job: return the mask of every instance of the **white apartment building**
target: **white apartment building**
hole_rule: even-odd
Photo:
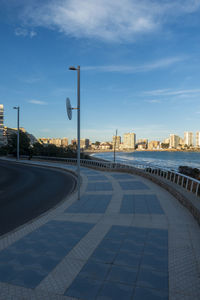
[[[90,141],[89,139],[80,139],[80,148],[85,149],[87,149],[89,147]]]
[[[65,147],[68,146],[68,138],[62,138],[61,141],[61,146]]]
[[[46,145],[51,144],[56,145],[58,147],[62,146],[64,147],[68,146],[68,139],[66,138],[61,138],[63,139],[59,138],[39,138],[39,140],[41,143]]]
[[[121,140],[121,136],[113,136],[112,141],[113,149],[115,146],[115,149],[119,149],[120,148]]]
[[[193,133],[191,132],[184,132],[184,145],[191,146],[193,146]]]
[[[4,126],[4,108],[3,104],[0,104],[0,145],[1,147],[4,143],[4,138],[3,134]]]
[[[125,135],[124,133],[123,140],[124,149],[135,149],[136,143],[136,134],[134,133],[126,133]]]
[[[174,134],[170,134],[169,145],[170,148],[175,148],[176,149],[180,143],[180,137],[179,136]]]
[[[196,147],[199,148],[200,148],[200,131],[196,132]]]

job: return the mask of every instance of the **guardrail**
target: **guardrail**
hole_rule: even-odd
[[[94,160],[84,159],[80,159],[81,166],[91,167],[95,167],[105,169],[128,169],[132,170],[139,169],[144,171],[145,172],[159,176],[176,184],[195,194],[196,196],[200,196],[200,181],[193,178],[177,172],[172,170],[164,169],[160,169],[159,167],[147,165],[138,164],[133,166],[131,165],[106,161]],[[33,156],[32,158],[47,160],[62,161],[69,164],[76,165],[77,163],[77,159],[69,158],[48,157],[44,156]],[[27,159],[27,156],[21,156],[21,158],[26,157]]]
[[[147,172],[157,175],[166,179],[182,187],[198,196],[200,195],[200,181],[188,176],[171,170],[156,168],[149,168],[149,167],[144,170]]]

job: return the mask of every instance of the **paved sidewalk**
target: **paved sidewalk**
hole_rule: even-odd
[[[76,194],[72,195],[56,208],[26,225],[0,239],[0,300],[37,299],[46,300],[77,299],[90,300],[94,299],[135,300],[172,300],[200,300],[200,229],[196,222],[187,210],[173,197],[169,193],[153,183],[141,177],[124,173],[108,172],[102,172],[81,167],[82,182],[81,189],[81,201],[76,201]],[[41,165],[62,167],[74,171],[76,167],[46,162]]]

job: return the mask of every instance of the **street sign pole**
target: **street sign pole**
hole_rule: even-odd
[[[78,66],[77,69],[77,137],[78,141],[77,158],[77,164],[78,182],[78,200],[80,200],[80,66]]]

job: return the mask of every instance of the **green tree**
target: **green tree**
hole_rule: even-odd
[[[169,147],[169,143],[161,143],[161,148],[164,149],[168,149]]]
[[[19,135],[19,146],[20,155],[29,155],[30,153],[30,140],[26,133],[25,133],[20,130]],[[18,134],[14,133],[9,137],[7,146],[8,148],[8,152],[16,156],[17,152],[17,135]]]
[[[99,140],[98,142],[97,140],[95,143],[95,146],[99,146],[100,144]]]
[[[33,146],[32,151],[33,155],[40,156],[44,155],[44,150],[45,152],[44,148],[46,147],[42,144],[38,142],[34,143]]]
[[[0,149],[0,155],[7,155],[8,153],[8,148],[6,144],[5,146],[1,146]]]

